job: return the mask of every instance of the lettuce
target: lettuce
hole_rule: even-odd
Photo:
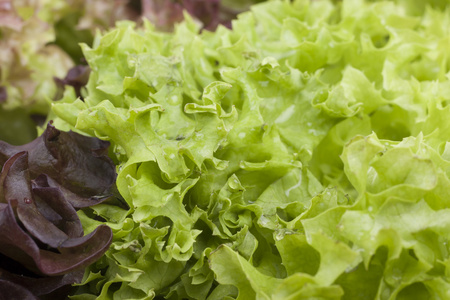
[[[44,0],[34,1],[19,1],[5,0],[0,3],[0,139],[17,145],[28,143],[37,137],[36,124],[33,118],[47,115],[50,107],[48,100],[54,98],[58,86],[54,83],[54,77],[64,77],[67,72],[74,64],[69,55],[59,47],[52,43],[56,39],[53,24],[64,16],[69,6],[62,1],[48,1]]]
[[[49,9],[44,2],[16,1],[7,0],[2,2],[0,10],[0,69],[1,73],[0,84],[4,90],[5,96],[1,108],[8,110],[23,107],[30,113],[46,114],[48,110],[47,98],[52,98],[56,90],[53,80],[53,76],[62,77],[73,64],[69,56],[56,45],[49,45],[54,39],[54,33],[50,16],[45,16]],[[53,19],[60,14],[57,6],[55,6]]]
[[[107,225],[101,225],[85,236],[76,209],[100,203],[110,197],[115,178],[114,165],[104,153],[108,143],[93,138],[81,136],[72,132],[61,132],[49,124],[43,135],[29,144],[21,146],[12,146],[0,141],[0,165],[2,169],[0,175],[0,288],[3,297],[14,299],[37,299],[35,297],[62,298],[68,294],[67,287],[82,280],[83,269],[103,255],[111,243],[112,231]]]
[[[185,10],[203,23],[206,29],[213,30],[220,24],[229,24],[238,12],[246,10],[254,0],[245,1],[236,9],[231,9],[236,3],[228,1],[222,5],[220,0],[188,0],[182,1],[134,0],[119,1],[101,0],[96,1],[74,0],[23,0],[19,1],[3,0],[0,4],[0,139],[18,145],[28,143],[37,137],[35,125],[42,126],[49,109],[51,100],[59,100],[61,96],[61,86],[72,85],[77,89],[77,96],[82,96],[80,90],[84,86],[87,75],[83,70],[85,61],[78,43],[82,42],[91,45],[96,30],[106,30],[114,26],[117,20],[131,20],[142,23],[142,18],[148,18],[161,29],[171,30],[176,22],[181,22]],[[72,78],[75,74],[80,78]]]
[[[232,30],[219,25],[216,32],[201,31],[200,26],[189,18],[176,26],[173,33],[162,33],[147,21],[139,30],[130,22],[118,23],[117,28],[97,36],[92,47],[81,45],[91,71],[84,100],[77,99],[74,88],[67,88],[61,101],[53,104],[51,117],[57,128],[74,130],[110,141],[118,168],[117,187],[131,209],[125,210],[104,203],[78,212],[87,233],[101,223],[97,218],[102,217],[113,230],[113,244],[100,261],[90,266],[72,299],[151,299],[158,297],[179,299],[447,299],[450,288],[449,275],[450,166],[449,89],[446,28],[450,15],[445,1],[318,1],[299,0],[295,1],[272,1],[254,6],[232,23]]]
[[[141,0],[115,1],[101,0],[92,2],[81,0],[72,0],[83,7],[83,12],[77,26],[78,28],[91,29],[96,27],[107,28],[114,26],[115,22],[119,20],[132,20],[141,23],[142,18],[149,19],[159,30],[171,31],[176,23],[178,23],[184,19],[184,13],[186,12],[202,23],[204,29],[213,30],[220,24],[224,24],[229,25],[231,20],[234,19],[239,12],[246,11],[252,3],[260,2],[263,0],[247,0],[243,1],[229,0]]]

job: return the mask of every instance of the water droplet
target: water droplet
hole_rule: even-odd
[[[269,81],[259,81],[259,84],[263,87],[267,87],[269,83]]]
[[[259,220],[258,223],[263,226],[265,226],[269,223],[269,219],[268,219],[263,215],[262,215]]]
[[[288,107],[285,111],[283,111],[275,121],[275,123],[282,123],[287,121],[294,115],[295,111],[295,106],[293,103],[292,105]]]
[[[319,136],[320,134],[318,131],[313,129],[309,129],[308,132],[310,134],[311,134],[315,136]]]
[[[279,241],[283,239],[285,235],[285,233],[281,231],[280,231],[276,234],[275,238],[278,242]]]
[[[24,203],[29,204],[33,203],[32,202],[32,200],[26,197],[24,199]]]
[[[345,271],[345,273],[349,273],[353,272],[357,270],[358,266],[354,267],[356,266],[348,266]]]
[[[179,100],[177,95],[172,95],[169,99],[168,103],[172,105],[174,105],[178,104],[179,101],[177,100]]]
[[[285,191],[285,194],[288,198],[289,196],[291,191],[295,189],[296,189],[301,186],[302,182],[302,175],[300,172],[299,177],[299,181],[293,186],[289,188]]]
[[[398,269],[399,268],[394,268],[392,271],[391,275],[393,280],[397,281],[397,282],[401,280],[402,278],[402,274],[403,274],[402,270]]]

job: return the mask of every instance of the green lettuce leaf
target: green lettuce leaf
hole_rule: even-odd
[[[70,129],[110,141],[113,149],[110,154],[118,165],[117,187],[130,209],[115,209],[105,204],[78,212],[87,233],[104,221],[114,232],[112,247],[100,261],[90,267],[73,298],[119,299],[125,297],[144,299],[162,297],[172,299],[448,299],[449,249],[450,150],[449,121],[448,36],[444,29],[450,17],[444,1],[367,1],[363,0],[321,1],[298,0],[294,1],[272,1],[254,6],[232,23],[232,30],[219,25],[215,32],[201,31],[201,26],[188,16],[170,33],[161,32],[148,22],[136,30],[133,22],[120,22],[116,29],[98,35],[92,47],[82,45],[83,52],[92,70],[83,103],[72,88],[67,88],[62,100],[53,104],[51,117],[59,129]]]

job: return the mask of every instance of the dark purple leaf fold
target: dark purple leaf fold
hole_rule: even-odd
[[[43,135],[27,145],[15,147],[0,141],[0,165],[2,169],[0,175],[0,291],[9,289],[8,299],[34,299],[38,296],[53,297],[54,293],[64,295],[65,286],[79,282],[83,276],[84,268],[96,261],[106,252],[112,242],[112,230],[106,225],[99,226],[85,237],[76,209],[97,204],[105,200],[113,193],[116,175],[114,163],[106,156],[109,143],[93,138],[85,137],[73,132],[61,132],[49,123]]]
[[[20,299],[23,300],[37,300],[38,298],[33,295],[30,291],[26,289],[22,286],[14,283],[10,281],[0,279],[0,300]]]
[[[62,96],[66,86],[72,86],[74,89],[77,97],[79,97],[82,99],[81,89],[85,87],[88,81],[90,72],[90,68],[85,65],[77,65],[69,70],[65,78],[53,78],[59,90],[55,100],[59,100]]]
[[[74,132],[62,132],[49,123],[46,129],[42,135],[30,143],[25,145],[17,146],[10,145],[4,142],[0,141],[0,165],[3,165],[10,157],[19,152],[23,151],[27,151],[29,156],[28,162],[30,175],[35,178],[41,174],[45,174],[67,190],[84,198],[98,197],[102,197],[106,198],[111,195],[116,176],[115,167],[111,159],[106,155],[109,142],[103,141],[96,138],[83,136]]]

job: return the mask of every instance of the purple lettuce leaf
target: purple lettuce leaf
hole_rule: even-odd
[[[228,24],[227,20],[222,20],[220,17],[221,9],[221,5],[220,0],[184,0],[183,3],[186,10],[192,15],[200,20],[204,24],[204,28],[210,30],[215,30],[219,24]]]
[[[51,186],[60,185],[66,190],[88,199],[90,204],[98,203],[112,195],[116,176],[115,167],[112,161],[107,155],[107,149],[110,143],[94,138],[88,137],[72,132],[61,132],[49,123],[43,134],[32,142],[25,145],[15,146],[0,141],[0,165],[3,165],[11,156],[22,151],[27,151],[29,156],[28,160],[30,176],[36,178],[41,174],[45,174],[52,179]]]
[[[150,20],[160,29],[171,30],[174,24],[183,20],[183,9],[203,23],[205,29],[214,30],[220,23],[224,23],[224,20],[219,19],[221,10],[220,0],[187,0],[177,1],[155,0],[141,0],[142,12],[142,16]]]
[[[77,65],[69,70],[66,76],[62,78],[55,77],[54,80],[58,88],[58,92],[56,96],[55,95],[55,100],[59,100],[63,95],[64,90],[66,86],[70,86],[74,88],[77,98],[83,99],[81,91],[86,85],[88,81],[90,72],[89,66],[83,65]]]
[[[0,252],[25,266],[36,273],[44,275],[61,275],[86,266],[97,260],[108,248],[112,238],[112,230],[104,224],[98,227],[91,233],[83,237],[81,223],[72,210],[68,208],[69,203],[59,194],[57,188],[38,188],[32,189],[27,168],[27,162],[28,156],[26,152],[20,152],[9,159],[3,168],[0,183],[3,196],[0,205]],[[56,207],[56,201],[61,202],[61,208],[52,211],[60,215],[60,219],[64,220],[63,225],[59,228],[42,214],[35,202],[34,193],[37,189],[38,198],[47,199],[46,191],[52,190],[49,197],[49,207]]]
[[[81,222],[75,209],[97,204],[108,198],[115,191],[115,166],[107,155],[108,143],[94,138],[85,137],[73,132],[62,132],[49,124],[43,135],[32,142],[22,146],[13,146],[0,141],[0,166],[2,167],[0,175],[0,291],[8,289],[8,299],[64,299],[71,284],[80,282],[84,272],[84,268],[96,261],[108,250],[112,240],[112,231],[107,225],[100,225],[88,235],[84,235]]]
[[[7,91],[5,87],[4,86],[0,86],[0,103],[2,103],[6,101],[7,99]]]
[[[10,281],[0,279],[0,300],[20,299],[25,300],[37,300],[38,298],[33,295],[30,291],[26,289],[22,286],[14,283]]]
[[[67,291],[71,289],[70,285],[76,283],[80,283],[82,279],[84,271],[80,270],[74,271],[60,276],[44,277],[37,278],[34,276],[27,276],[15,274],[4,269],[0,268],[1,277],[0,282],[0,291],[6,290],[7,287],[13,285],[13,291],[10,290],[9,297],[4,299],[37,299],[35,295],[42,299],[45,298],[54,300],[57,299],[66,299]],[[33,298],[22,298],[21,294],[34,296]],[[0,295],[0,300],[2,299]]]

